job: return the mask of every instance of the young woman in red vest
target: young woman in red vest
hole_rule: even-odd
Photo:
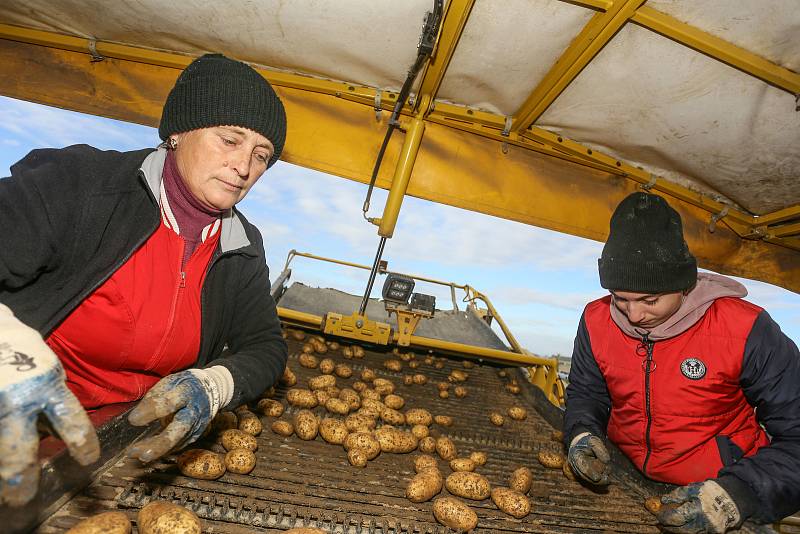
[[[635,192],[622,201],[611,218],[610,233],[599,261],[600,282],[611,294],[587,305],[578,329],[567,391],[565,434],[569,463],[577,475],[595,485],[609,484],[610,457],[601,437],[606,436],[649,478],[681,486],[661,499],[679,507],[666,507],[658,518],[665,531],[681,533],[721,533],[741,525],[747,518],[766,524],[800,510],[800,355],[796,346],[763,309],[741,299],[747,292],[740,283],[722,276],[697,272],[696,262],[683,239],[681,217],[660,196]]]
[[[128,417],[137,426],[174,413],[172,421],[162,432],[137,444],[130,453],[146,462],[197,439],[220,408],[251,401],[280,377],[288,355],[270,289],[261,233],[234,207],[281,154],[286,135],[286,117],[282,103],[267,81],[250,66],[213,53],[192,62],[179,77],[164,106],[158,134],[165,143],[159,148],[123,153],[79,145],[57,150],[35,150],[12,167],[12,176],[0,182],[0,503],[23,504],[34,496],[38,480],[36,417],[46,414],[79,463],[88,464],[97,459],[100,445],[84,409],[143,399]]]

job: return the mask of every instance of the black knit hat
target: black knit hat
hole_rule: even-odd
[[[247,128],[263,135],[272,142],[275,150],[267,166],[278,160],[284,145],[286,134],[286,116],[282,102],[268,82],[249,65],[226,57],[220,54],[207,54],[195,60],[182,72],[168,96],[163,109],[159,130],[160,139],[166,141],[171,134],[215,126],[238,126]]]
[[[684,240],[680,215],[660,196],[638,191],[628,196],[619,204],[611,218],[609,236],[598,261],[601,286],[606,289],[655,294],[681,291],[690,288],[696,283],[697,275],[696,261]]]

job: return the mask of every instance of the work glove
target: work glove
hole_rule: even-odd
[[[0,304],[0,504],[19,506],[26,504],[36,495],[41,470],[38,461],[39,438],[36,423],[39,415],[44,414],[67,447],[74,459],[83,465],[89,465],[99,459],[100,447],[95,430],[80,402],[66,386],[64,370],[57,357],[46,344],[38,332],[18,320],[7,306]]]
[[[129,422],[135,426],[143,426],[160,419],[172,417],[170,422],[156,435],[145,439],[136,444],[129,450],[128,454],[146,463],[161,457],[174,449],[181,448],[197,440],[212,420],[220,408],[225,406],[231,399],[233,391],[233,380],[229,370],[222,366],[215,366],[204,370],[194,369],[183,371],[164,377],[150,390],[130,413],[128,417]]]
[[[575,474],[586,481],[594,485],[609,485],[609,476],[611,472],[610,457],[608,450],[600,438],[588,432],[584,432],[574,437],[570,445],[568,453],[568,462]]]
[[[721,486],[713,480],[706,480],[705,482],[679,487],[661,498],[662,505],[678,505],[663,507],[657,517],[660,524],[666,532],[682,534],[690,534],[709,533],[720,534],[726,532],[730,529],[739,527],[743,521],[737,504]]]

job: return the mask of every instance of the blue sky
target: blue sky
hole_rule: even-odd
[[[404,201],[394,238],[388,241],[384,255],[391,270],[472,285],[489,296],[518,339],[529,351],[544,355],[559,353],[569,356],[582,309],[587,302],[606,294],[599,286],[595,264],[603,244],[579,238],[409,197]],[[290,249],[371,265],[378,242],[376,228],[362,219],[361,208],[367,189],[364,185],[278,161],[262,178],[239,207],[263,233],[273,280],[282,269]],[[102,149],[131,150],[156,145],[159,141],[156,129],[0,97],[0,176],[7,176],[9,167],[33,148],[60,147],[83,142]],[[769,284],[741,279],[750,292],[749,300],[767,309],[794,341],[800,340],[800,295]],[[335,287],[361,296],[369,272],[298,258],[292,262],[293,280],[320,287]],[[415,290],[436,295],[438,308],[446,308],[450,300],[449,290],[422,283]],[[379,189],[373,197],[370,216],[380,216],[386,194]],[[381,281],[379,277],[373,296],[379,295]]]

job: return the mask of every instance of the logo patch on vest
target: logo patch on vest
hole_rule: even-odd
[[[703,378],[706,373],[706,366],[702,361],[696,358],[687,358],[681,363],[680,367],[682,374],[686,377],[692,380],[698,380]]]

